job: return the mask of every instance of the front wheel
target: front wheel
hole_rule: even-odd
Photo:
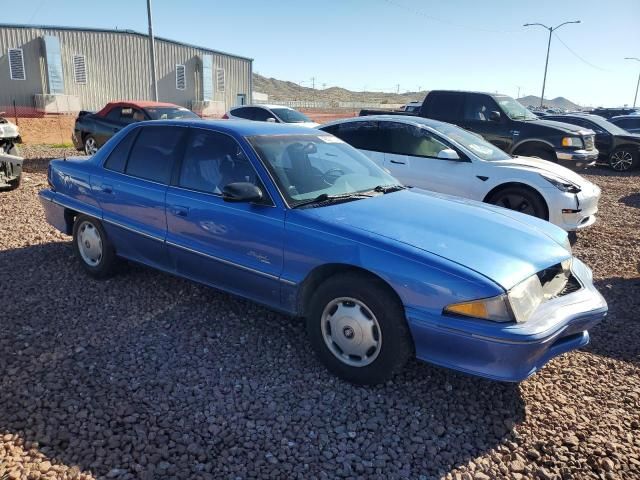
[[[547,220],[547,209],[544,201],[539,194],[526,188],[516,187],[509,187],[498,191],[492,195],[488,202],[492,204],[513,210]]]
[[[74,222],[73,233],[73,245],[74,251],[83,268],[87,273],[95,278],[106,278],[112,275],[116,264],[117,259],[113,246],[108,238],[104,229],[100,221],[86,215],[79,215]]]
[[[621,147],[612,152],[609,158],[609,164],[611,168],[617,171],[627,171],[636,167],[640,161],[639,158],[640,154],[637,152],[625,147]]]
[[[400,370],[413,353],[413,345],[401,303],[381,280],[359,273],[346,273],[329,278],[317,290],[312,299],[307,320],[307,331],[313,347],[324,365],[333,373],[346,380],[357,384],[372,385],[382,383],[391,378],[393,374]]]

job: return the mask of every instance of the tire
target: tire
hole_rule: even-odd
[[[533,216],[541,219],[548,220],[548,208],[543,198],[536,192],[528,188],[514,186],[504,188],[492,194],[487,203],[489,203]]]
[[[612,152],[608,159],[608,164],[613,170],[620,171],[628,171],[636,168],[640,162],[640,154],[637,150],[635,151],[627,147],[619,147]]]
[[[321,284],[312,297],[307,318],[307,331],[312,345],[318,356],[327,369],[341,378],[356,384],[373,385],[385,382],[403,367],[414,351],[412,339],[406,321],[403,306],[385,283],[374,277],[360,273],[344,273],[331,277]],[[346,356],[347,352],[356,352],[358,346],[365,355],[355,356]],[[344,308],[344,317],[337,313]],[[335,342],[340,342],[344,349]]]
[[[13,190],[18,189],[21,183],[21,176],[19,176],[19,177],[7,183],[10,185],[9,190]]]
[[[520,154],[524,156],[535,157],[552,162],[557,163],[557,158],[554,152],[540,147],[531,147],[533,148],[523,150]]]
[[[86,215],[79,215],[75,220],[73,228],[73,246],[74,252],[79,260],[82,267],[89,275],[95,278],[102,279],[110,277],[114,273],[117,261],[114,247],[108,238],[101,222],[94,218]]]
[[[575,245],[575,244],[577,241],[577,232],[573,231],[569,231],[568,234],[568,238],[571,246]]]
[[[98,145],[97,141],[94,136],[90,135],[87,135],[84,139],[83,146],[84,144],[84,150],[85,154],[92,156],[93,155],[98,151]]]

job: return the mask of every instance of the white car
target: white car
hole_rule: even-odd
[[[454,125],[420,117],[393,115],[378,115],[339,120],[325,124],[320,129],[332,134],[360,150],[406,185],[494,204],[546,219],[570,232],[588,227],[596,221],[600,188],[569,169],[539,158],[511,156],[477,135]]]
[[[226,119],[240,119],[269,122],[294,124],[311,128],[319,127],[319,124],[314,122],[303,114],[289,107],[277,105],[257,104],[249,105],[238,106],[233,108],[222,117]]]

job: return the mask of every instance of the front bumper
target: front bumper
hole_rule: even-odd
[[[546,189],[545,194],[549,208],[549,221],[567,231],[575,231],[584,229],[592,225],[596,222],[596,215],[598,211],[598,205],[601,194],[600,188],[593,184],[585,186],[578,194],[563,192],[557,189]]]
[[[598,149],[585,150],[556,149],[556,156],[560,164],[573,170],[580,170],[595,165],[599,155]]]
[[[23,161],[22,157],[6,154],[0,154],[0,188],[11,187],[20,179],[22,173]]]
[[[591,272],[583,263],[574,258],[572,268],[573,274],[583,286],[579,291],[544,302],[527,322],[503,324],[480,320],[456,318],[426,313],[415,309],[407,308],[407,317],[416,348],[416,356],[421,360],[475,375],[502,381],[518,382],[527,378],[540,369],[552,358],[583,346],[589,342],[588,330],[601,321],[607,313],[607,303],[592,284]]]

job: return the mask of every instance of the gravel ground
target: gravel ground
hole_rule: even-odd
[[[640,265],[640,177],[593,168],[587,177],[602,187],[601,214],[596,226],[578,237],[575,253],[594,269],[597,284],[609,303],[608,319],[592,332],[592,343],[587,348],[555,359],[534,377],[518,385],[495,383],[415,362],[391,382],[375,388],[355,387],[328,374],[311,354],[301,323],[232,296],[135,265],[109,281],[95,281],[83,274],[73,257],[69,238],[53,230],[45,221],[36,194],[46,183],[47,158],[63,155],[60,149],[26,146],[25,181],[17,191],[0,193],[0,394],[0,479],[82,479],[335,478],[488,479],[492,478],[640,479]]]

